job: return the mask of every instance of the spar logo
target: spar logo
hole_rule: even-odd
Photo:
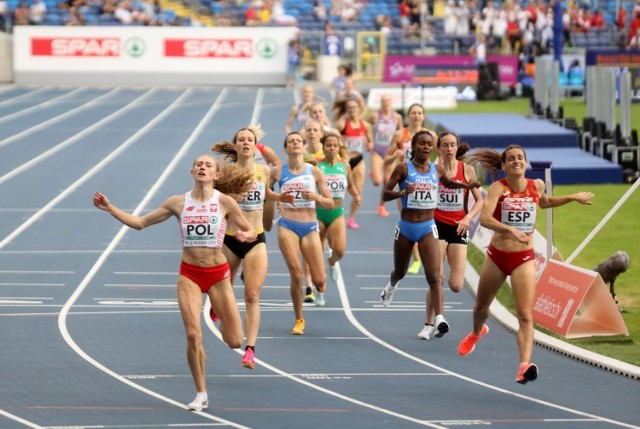
[[[167,57],[208,58],[252,58],[254,54],[252,39],[164,39],[164,55]]]
[[[258,54],[264,58],[272,58],[276,54],[277,50],[277,42],[273,39],[268,38],[260,40],[257,44],[256,49]]]
[[[119,57],[121,54],[121,41],[119,37],[51,37],[45,38],[35,37],[31,39],[31,55],[36,56],[73,57]]]

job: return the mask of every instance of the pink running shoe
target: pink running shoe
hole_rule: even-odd
[[[353,229],[359,229],[359,224],[357,224],[353,218],[349,218],[347,222],[347,224],[348,228]]]
[[[251,370],[255,369],[254,354],[254,353],[253,349],[249,348],[247,348],[243,356],[241,361],[243,366],[244,367]]]
[[[209,315],[213,322],[217,322],[219,321],[219,317],[218,316],[214,311],[212,306],[210,309]]]

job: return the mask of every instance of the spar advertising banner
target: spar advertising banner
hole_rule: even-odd
[[[73,83],[117,83],[226,84],[258,85],[267,84],[286,84],[287,50],[289,41],[295,37],[295,27],[255,28],[234,27],[198,28],[172,27],[115,27],[15,26],[14,31],[14,71],[16,83],[64,82]]]
[[[426,86],[453,85],[465,86],[478,84],[478,68],[474,61],[474,57],[466,55],[411,56],[405,55],[387,55],[385,59],[383,74],[383,81],[389,83],[422,84]],[[486,58],[488,63],[494,62],[498,64],[499,75],[501,84],[516,85],[518,76],[518,61],[517,56],[490,55]]]

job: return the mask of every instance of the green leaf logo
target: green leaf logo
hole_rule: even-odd
[[[275,40],[270,38],[266,38],[268,39],[263,39],[258,42],[256,47],[258,55],[259,55],[265,58],[272,58],[276,54],[277,50],[277,44]]]
[[[133,58],[138,58],[144,55],[145,51],[146,51],[146,47],[145,43],[143,39],[138,37],[130,37],[125,41],[124,46],[124,52],[129,56]]]

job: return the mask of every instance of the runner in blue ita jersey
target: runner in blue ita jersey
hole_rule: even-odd
[[[402,203],[401,216],[395,229],[394,256],[394,269],[391,273],[389,282],[381,293],[381,304],[386,307],[390,304],[399,282],[407,272],[413,247],[416,242],[424,268],[436,315],[434,336],[439,338],[448,332],[449,327],[443,315],[443,290],[440,275],[440,252],[437,229],[434,219],[434,212],[437,206],[438,182],[450,188],[465,188],[469,189],[480,186],[480,182],[462,183],[453,181],[446,174],[444,168],[429,161],[430,154],[435,144],[433,134],[428,131],[417,131],[411,141],[411,152],[409,160],[399,163],[393,171],[384,191],[383,198],[388,201],[400,198]],[[399,184],[399,192],[393,189]]]

